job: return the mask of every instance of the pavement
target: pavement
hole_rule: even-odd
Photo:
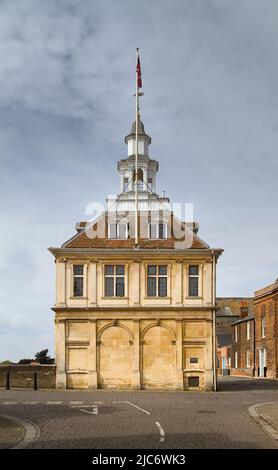
[[[5,415],[0,414],[0,449],[5,449],[10,448],[14,446],[24,438],[25,432],[23,425],[18,422],[16,422],[11,418]]]
[[[47,391],[21,390],[0,390],[0,415],[7,414],[29,424],[28,439],[21,440],[21,447],[44,449],[60,448],[65,449],[87,448],[92,449],[129,449],[171,449],[211,449],[278,449],[278,440],[263,428],[256,418],[260,411],[270,418],[277,417],[278,391],[278,381],[271,381],[227,376],[219,378],[218,392],[149,391],[83,390],[51,390]],[[255,414],[250,413],[251,407]]]
[[[257,412],[267,421],[278,431],[278,402],[273,402],[275,403],[268,403],[261,405],[257,406]]]

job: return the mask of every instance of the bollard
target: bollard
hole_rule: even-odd
[[[37,372],[35,372],[34,375],[34,390],[37,390]]]
[[[10,390],[10,372],[7,372],[6,375],[6,389],[9,390]]]

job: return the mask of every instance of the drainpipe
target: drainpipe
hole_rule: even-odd
[[[215,253],[216,252],[212,251],[213,258],[212,259],[212,303],[213,309],[212,313],[213,317],[213,324],[212,339],[213,337],[212,346],[212,354],[213,374],[213,387],[214,391],[217,391],[216,369],[216,323],[215,319],[216,313],[216,268]]]

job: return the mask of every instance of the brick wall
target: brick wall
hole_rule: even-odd
[[[0,366],[0,388],[6,388],[7,378],[7,372],[9,375],[10,389],[19,388],[25,388],[34,389],[35,373],[37,374],[37,389],[52,389],[56,388],[56,365],[10,365],[8,366]]]
[[[276,299],[270,296],[256,301],[255,309],[256,321],[256,372],[258,375],[259,359],[259,348],[266,348],[266,365],[267,369],[266,376],[272,378],[278,377],[278,372],[277,353],[278,347],[277,324],[277,312],[275,303]],[[262,318],[265,317],[265,337],[262,337]]]
[[[231,368],[230,371],[230,375],[237,376],[243,376],[252,377],[253,375],[253,369],[247,368]]]

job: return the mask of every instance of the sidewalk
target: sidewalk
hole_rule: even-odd
[[[259,415],[268,423],[272,426],[278,431],[278,402],[274,402],[272,403],[268,403],[260,405],[256,405],[256,410]]]
[[[25,430],[23,426],[17,422],[14,421],[8,417],[1,413],[0,418],[0,449],[7,449],[12,447],[18,443],[23,438],[25,434]]]

